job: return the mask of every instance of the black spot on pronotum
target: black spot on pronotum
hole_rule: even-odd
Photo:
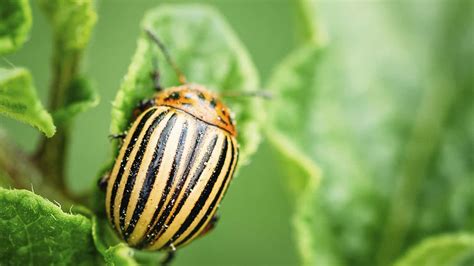
[[[201,100],[205,100],[205,95],[203,93],[199,93],[198,96]]]
[[[215,98],[212,98],[210,102],[211,107],[214,108],[216,107],[217,103]]]

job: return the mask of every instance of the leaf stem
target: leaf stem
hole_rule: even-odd
[[[311,4],[309,0],[298,0],[296,3],[296,12],[297,22],[299,33],[299,38],[300,43],[311,43],[315,44],[319,46],[323,46],[326,42],[325,36],[321,30],[320,24],[317,18],[315,4]]]
[[[71,195],[66,184],[66,166],[68,155],[68,151],[69,135],[70,131],[68,122],[62,124],[57,124],[57,132],[55,136],[51,138],[47,138],[43,137],[37,151],[34,156],[34,160],[44,176],[46,176],[67,195]],[[81,52],[76,50],[64,51],[60,42],[56,40],[52,64],[53,72],[53,78],[50,89],[49,102],[51,111],[55,112],[66,106],[70,89],[73,81],[78,74],[78,67],[80,60]]]
[[[42,175],[38,170],[38,169],[29,159],[29,155],[24,152],[14,144],[14,142],[7,138],[6,134],[0,131],[0,167],[1,171],[0,174],[1,182],[3,187],[11,187],[20,188],[33,191],[34,192],[55,201],[61,202],[63,207],[67,208],[73,204],[70,198],[60,190],[58,191],[54,184],[48,183],[49,180],[44,179]]]

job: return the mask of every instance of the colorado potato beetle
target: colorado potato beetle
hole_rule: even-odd
[[[217,219],[216,211],[232,179],[237,164],[239,151],[237,140],[237,131],[229,109],[217,96],[201,85],[187,83],[185,78],[159,39],[151,32],[147,31],[149,37],[156,43],[178,75],[181,85],[162,90],[156,81],[157,92],[152,99],[141,102],[136,111],[136,117],[127,133],[123,135],[122,145],[109,175],[101,181],[105,191],[105,201],[106,213],[110,222],[117,233],[130,247],[149,250],[162,250],[169,251],[168,262],[177,248],[188,243],[212,229]],[[155,82],[159,75],[153,75]]]

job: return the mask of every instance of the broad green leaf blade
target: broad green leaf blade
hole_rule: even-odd
[[[459,265],[467,255],[474,254],[474,235],[470,233],[459,233],[457,234],[451,234],[442,236],[432,237],[421,242],[421,243],[410,250],[401,258],[395,263],[395,266],[433,266],[437,265],[448,266],[452,266]]]
[[[0,68],[0,114],[4,115],[29,124],[36,127],[49,137],[53,136],[56,130],[50,115],[43,107],[36,93],[30,73],[25,69],[21,68],[9,69]]]
[[[45,199],[31,192],[23,190],[9,190],[0,188],[0,231],[0,240],[2,244],[0,251],[0,260],[15,265],[40,265],[67,264],[94,265],[100,262],[92,240],[91,229],[91,221],[82,215],[65,214],[59,207]]]
[[[63,108],[54,112],[53,116],[55,121],[58,125],[70,121],[78,114],[96,106],[99,104],[100,98],[96,90],[95,89],[86,78],[80,77],[73,81],[72,86],[68,95],[68,99],[66,101],[66,107]]]
[[[142,22],[142,28],[143,32],[138,41],[138,46],[123,82],[114,102],[112,113],[111,132],[115,134],[127,130],[132,116],[132,111],[140,100],[152,97],[154,91],[150,75],[154,58],[158,58],[163,87],[169,87],[178,85],[176,76],[154,43],[150,41],[144,32],[145,27],[152,30],[162,41],[176,60],[178,65],[186,75],[189,82],[201,84],[216,92],[232,91],[237,92],[254,91],[259,89],[258,75],[248,54],[244,47],[224,20],[215,10],[201,5],[163,5],[148,12]],[[259,122],[264,112],[259,99],[248,97],[243,97],[238,99],[224,99],[234,113],[237,122],[238,134],[238,139],[240,146],[240,162],[245,162],[256,149],[260,141]]]
[[[92,29],[96,22],[97,18],[97,14],[95,13],[92,0],[38,0],[41,7],[50,21],[54,32],[55,40],[59,46],[58,48],[64,51],[75,51],[84,49],[90,38]]]
[[[13,52],[20,48],[27,39],[31,28],[32,20],[31,11],[28,0],[4,0],[0,6],[0,55]]]
[[[455,230],[473,230],[473,165],[472,148],[474,144],[473,131],[474,106],[472,102],[474,48],[472,44],[474,3],[436,1],[429,9],[412,1],[399,2],[380,2],[354,3],[324,2],[318,12],[327,26],[331,42],[321,57],[306,60],[320,61],[312,72],[300,70],[297,78],[290,74],[270,84],[283,84],[282,87],[299,88],[300,94],[283,93],[287,106],[282,103],[270,111],[277,117],[276,128],[289,137],[320,166],[324,177],[319,188],[314,209],[317,217],[325,217],[326,222],[316,227],[314,236],[316,265],[323,265],[327,262],[346,265],[373,265],[376,258],[379,265],[388,265],[408,247],[431,234]],[[428,30],[422,25],[432,25]]]

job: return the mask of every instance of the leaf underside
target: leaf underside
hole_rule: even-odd
[[[29,124],[41,130],[46,136],[51,137],[56,131],[53,121],[50,115],[44,108],[40,102],[33,84],[32,78],[30,74],[27,70],[22,68],[6,69],[0,68],[0,114],[4,115]]]

